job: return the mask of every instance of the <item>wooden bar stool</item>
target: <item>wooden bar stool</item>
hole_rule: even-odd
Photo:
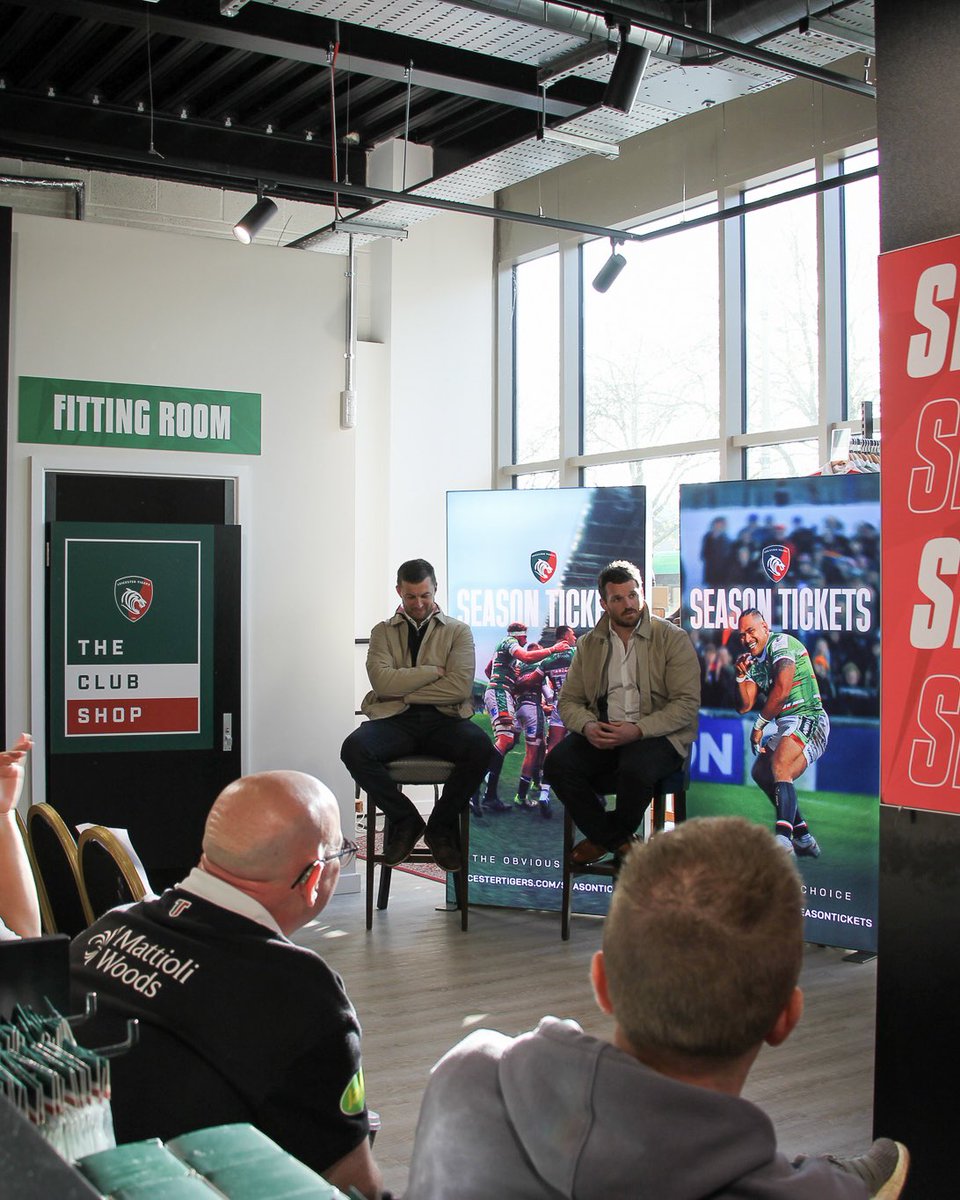
[[[380,878],[377,896],[377,910],[387,909],[393,868],[384,862],[382,852],[376,853],[376,806],[367,794],[365,805],[366,835],[366,929],[372,929],[375,866],[379,864]],[[400,787],[418,785],[433,786],[435,804],[442,788],[454,768],[454,763],[427,756],[408,756],[388,763],[387,768],[392,780]],[[455,893],[461,916],[461,929],[466,933],[468,926],[468,889],[467,874],[469,858],[469,804],[460,813],[459,825],[460,847],[460,870],[454,874]],[[419,841],[415,848],[405,861],[427,863],[435,862],[431,851]],[[383,846],[389,841],[390,831],[389,821],[384,819]]]
[[[574,875],[588,874],[615,878],[620,864],[611,858],[587,865],[578,865],[571,861],[575,826],[569,810],[565,808],[564,815],[561,932],[562,940],[568,940]],[[689,758],[683,765],[657,783],[652,800],[652,818],[654,831],[662,831],[665,825],[667,796],[673,796],[674,823],[678,824],[686,819],[686,793],[689,786]]]

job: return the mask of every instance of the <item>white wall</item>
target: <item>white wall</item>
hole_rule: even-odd
[[[392,282],[389,536],[393,566],[412,557],[427,557],[437,569],[441,605],[446,597],[446,491],[484,489],[492,487],[493,340],[494,320],[493,220],[443,213],[411,229],[409,240],[393,248]]]
[[[339,395],[343,378],[344,294],[342,258],[113,226],[15,214],[11,398],[20,375],[251,391],[262,393],[262,454],[258,457],[43,447],[17,443],[16,402],[11,405],[8,502],[8,738],[42,710],[42,695],[31,696],[31,653],[36,664],[42,645],[42,595],[31,594],[30,567],[42,531],[31,527],[30,461],[89,469],[239,476],[243,529],[245,697],[244,770],[292,767],[316,773],[335,789],[352,829],[353,787],[339,761],[339,745],[353,723],[354,433],[339,430]]]
[[[498,198],[503,209],[534,213],[540,205],[547,216],[611,227],[622,226],[720,190],[759,180],[822,154],[828,155],[876,139],[876,103],[869,98],[799,78],[668,123],[624,142],[618,160],[611,161],[590,155],[502,191]],[[499,227],[498,258],[502,263],[521,258],[560,241],[579,241],[582,237],[527,225],[502,223]],[[845,67],[850,75],[862,72],[863,56],[855,55],[833,69]]]
[[[407,242],[376,245],[360,257],[361,293],[378,319],[360,312],[368,339],[359,343],[357,380],[359,417],[356,431],[339,430],[339,397],[344,378],[345,264],[343,257],[299,252],[167,232],[15,213],[8,506],[8,738],[32,722],[42,736],[43,625],[40,509],[30,482],[45,468],[235,476],[239,482],[243,544],[245,690],[244,771],[286,766],[314,772],[335,788],[348,830],[353,826],[353,786],[339,762],[339,749],[365,685],[362,650],[354,646],[394,605],[393,576],[398,562],[420,554],[434,560],[445,598],[445,501],[447,489],[490,488],[493,411],[493,221],[443,214],[412,228]],[[15,398],[20,374],[261,392],[263,453],[257,457],[38,446],[18,443]]]

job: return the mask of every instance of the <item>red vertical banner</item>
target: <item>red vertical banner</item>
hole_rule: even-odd
[[[880,261],[881,367],[883,469],[881,474],[883,638],[881,727],[881,799],[884,803],[960,814],[960,460],[960,235],[882,255]]]

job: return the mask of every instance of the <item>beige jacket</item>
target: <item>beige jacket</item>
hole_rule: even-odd
[[[641,700],[641,729],[643,737],[666,737],[681,755],[686,756],[697,732],[700,700],[700,675],[698,658],[688,634],[668,621],[650,615],[645,605],[638,628],[638,684]],[[594,629],[578,640],[575,654],[558,700],[560,716],[568,730],[581,733],[588,722],[606,718],[606,705],[610,623],[605,613]]]
[[[476,663],[473,638],[469,626],[441,612],[432,618],[420,647],[416,666],[412,665],[408,645],[408,619],[398,612],[389,619],[376,625],[371,631],[366,668],[371,687],[360,707],[369,719],[378,719],[399,714],[415,704],[430,704],[440,712],[453,717],[469,718],[473,715],[472,694]],[[438,667],[444,667],[444,675],[438,675]]]

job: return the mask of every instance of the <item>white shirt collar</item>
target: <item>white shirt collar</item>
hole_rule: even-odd
[[[177,887],[226,910],[254,921],[281,935],[282,931],[270,912],[256,900],[232,885],[204,871],[196,866]]]

